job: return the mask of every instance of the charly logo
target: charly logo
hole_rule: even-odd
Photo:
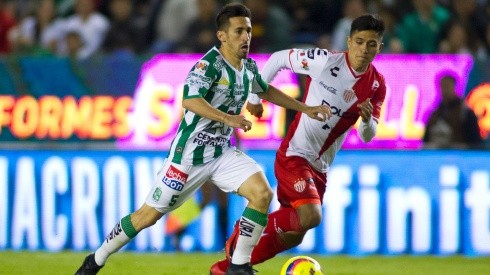
[[[155,202],[159,201],[159,200],[161,196],[162,192],[160,187],[157,187],[153,193],[153,196],[152,197]]]
[[[372,85],[372,90],[375,91],[379,88],[380,85],[378,81],[376,80],[375,79]]]
[[[298,192],[302,192],[304,191],[306,186],[306,182],[302,179],[298,180],[295,184],[294,182],[294,189]]]

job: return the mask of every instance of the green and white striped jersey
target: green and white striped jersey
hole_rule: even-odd
[[[226,61],[217,48],[213,47],[196,63],[187,76],[185,82],[183,98],[186,99],[200,97],[207,101],[211,106],[229,114],[239,114],[247,99],[248,95],[251,91],[265,92],[268,88],[268,84],[263,81],[255,61],[249,58],[243,60],[244,65],[241,71],[236,70]],[[168,157],[172,162],[185,165],[196,165],[205,163],[214,159],[221,155],[224,151],[230,147],[230,137],[234,129],[222,123],[202,117],[189,110],[185,110],[176,135],[171,146]]]

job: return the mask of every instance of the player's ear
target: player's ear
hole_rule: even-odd
[[[222,31],[218,30],[216,34],[219,41],[223,43],[224,42],[226,42],[225,33]]]

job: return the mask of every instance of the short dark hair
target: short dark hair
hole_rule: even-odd
[[[445,74],[447,75],[442,76],[440,80],[441,81],[445,79],[447,79],[451,81],[453,83],[451,84],[456,84],[456,80],[457,81],[455,76],[449,74]]]
[[[352,36],[355,32],[362,31],[370,30],[374,31],[381,37],[383,36],[385,29],[385,24],[383,20],[379,15],[368,14],[360,16],[355,19],[354,19],[351,25],[350,36]]]
[[[244,5],[239,3],[231,3],[226,5],[221,9],[216,18],[216,26],[217,30],[222,30],[228,27],[230,23],[229,19],[233,17],[247,17],[251,19],[251,13],[249,9]]]

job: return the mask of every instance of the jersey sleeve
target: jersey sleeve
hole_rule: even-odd
[[[384,78],[382,75],[379,75],[379,80],[378,78],[379,86],[379,87],[375,92],[371,100],[371,102],[373,106],[373,111],[372,116],[376,123],[378,123],[380,117],[382,105],[383,105],[386,95],[386,86]]]
[[[268,83],[264,80],[262,76],[259,72],[258,67],[255,61],[251,59],[247,59],[247,69],[251,71],[253,73],[253,77],[251,89],[251,93],[258,94],[256,93],[261,93],[266,92],[269,86]]]
[[[250,93],[248,96],[248,99],[249,103],[256,105],[260,104],[261,103],[261,99],[257,96],[258,95],[254,93]]]
[[[188,74],[186,78],[184,87],[183,96],[184,99],[194,98],[198,97],[202,97],[208,92],[211,87],[213,82],[218,78],[218,73],[214,67],[209,65],[211,64],[208,61],[201,59],[194,66]]]
[[[312,48],[310,49],[293,49],[289,51],[288,56],[289,66],[293,72],[300,74],[308,75],[313,78],[318,78],[324,69],[327,63],[329,57],[329,53],[326,49]]]

